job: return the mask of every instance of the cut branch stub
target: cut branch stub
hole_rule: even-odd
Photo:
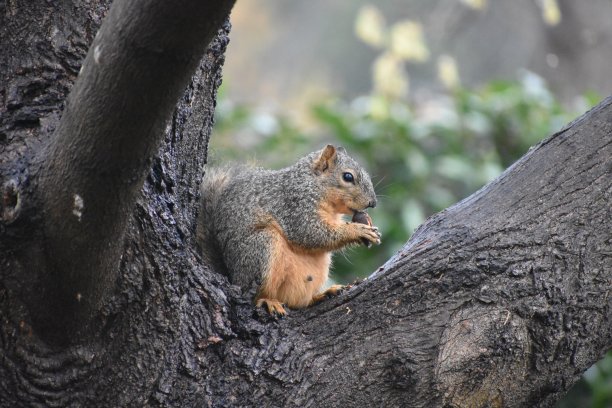
[[[497,307],[468,306],[461,309],[452,316],[442,336],[436,369],[436,375],[440,390],[446,403],[454,407],[514,407],[513,402],[503,396],[518,391],[527,375],[530,350],[529,334],[523,319],[508,310]]]

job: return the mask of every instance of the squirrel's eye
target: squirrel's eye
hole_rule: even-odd
[[[343,180],[346,182],[350,182],[350,183],[354,182],[354,178],[353,174],[349,172],[345,172],[344,174],[343,172]]]

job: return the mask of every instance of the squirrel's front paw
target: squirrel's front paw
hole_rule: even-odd
[[[381,242],[381,234],[377,227],[363,224],[355,224],[359,230],[359,238],[364,239],[374,244],[379,245]]]

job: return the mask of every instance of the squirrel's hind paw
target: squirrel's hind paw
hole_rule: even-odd
[[[332,297],[337,296],[343,292],[347,287],[343,285],[339,285],[335,284],[337,285],[333,285],[323,292],[313,296],[313,297],[310,303],[312,305],[316,304],[324,300]]]
[[[265,306],[269,314],[273,315],[274,314],[282,317],[286,315],[287,313],[282,303],[279,300],[262,298],[257,300],[256,305],[257,307],[261,307]]]

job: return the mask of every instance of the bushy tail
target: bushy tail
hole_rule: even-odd
[[[208,167],[205,171],[201,186],[201,206],[200,206],[196,231],[198,241],[201,247],[204,259],[211,263],[214,268],[221,272],[226,272],[227,270],[224,264],[218,241],[216,239],[216,229],[218,209],[222,194],[232,176],[235,172],[235,168],[227,167]]]

